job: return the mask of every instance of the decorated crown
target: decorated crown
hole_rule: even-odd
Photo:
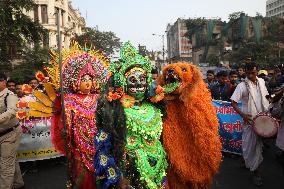
[[[146,72],[147,76],[147,82],[150,83],[152,79],[151,74],[152,66],[150,60],[146,57],[141,56],[139,53],[132,44],[128,41],[122,47],[120,53],[120,59],[118,62],[112,63],[110,69],[113,73],[114,75],[114,79],[116,83],[116,85],[124,87],[125,85],[126,87],[126,72],[135,67],[141,68],[142,69]]]
[[[65,90],[69,90],[74,85],[78,86],[82,77],[87,74],[92,76],[94,81],[98,85],[99,89],[108,79],[110,74],[108,70],[109,64],[109,60],[105,56],[91,48],[91,49],[84,48],[80,47],[78,43],[75,42],[70,48],[69,50],[63,50],[62,57],[62,64],[63,82],[63,86]],[[59,57],[57,51],[51,51],[50,53],[52,58],[46,70],[53,84],[59,89],[60,83],[59,62]]]

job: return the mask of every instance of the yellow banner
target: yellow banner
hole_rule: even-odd
[[[17,151],[17,158],[20,159],[44,159],[48,157],[52,157],[61,156],[58,151],[54,148],[44,148],[46,149],[29,150],[21,150]]]

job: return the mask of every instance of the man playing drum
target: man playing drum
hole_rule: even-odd
[[[260,175],[258,171],[259,166],[263,160],[262,152],[262,148],[263,144],[260,136],[255,133],[252,127],[253,123],[253,119],[258,113],[262,112],[266,112],[268,109],[269,103],[265,96],[269,95],[263,79],[257,77],[257,67],[255,63],[248,63],[246,66],[246,79],[239,84],[238,85],[231,98],[233,107],[238,114],[240,114],[244,121],[243,131],[242,136],[242,144],[243,156],[245,163],[246,167],[253,173],[253,181],[255,185],[260,186],[262,185],[262,180]],[[237,104],[238,102],[242,102],[242,108],[240,109]]]

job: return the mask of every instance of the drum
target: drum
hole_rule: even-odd
[[[256,134],[262,137],[267,138],[271,137],[277,134],[278,129],[279,127],[279,123],[277,119],[273,118],[270,114],[266,113],[259,113],[254,119],[253,128]]]

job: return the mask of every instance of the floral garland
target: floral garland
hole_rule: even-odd
[[[109,102],[110,102],[120,99],[124,94],[124,93],[121,87],[119,88],[118,89],[114,91],[115,90],[112,90],[109,92],[107,97],[106,97]]]

